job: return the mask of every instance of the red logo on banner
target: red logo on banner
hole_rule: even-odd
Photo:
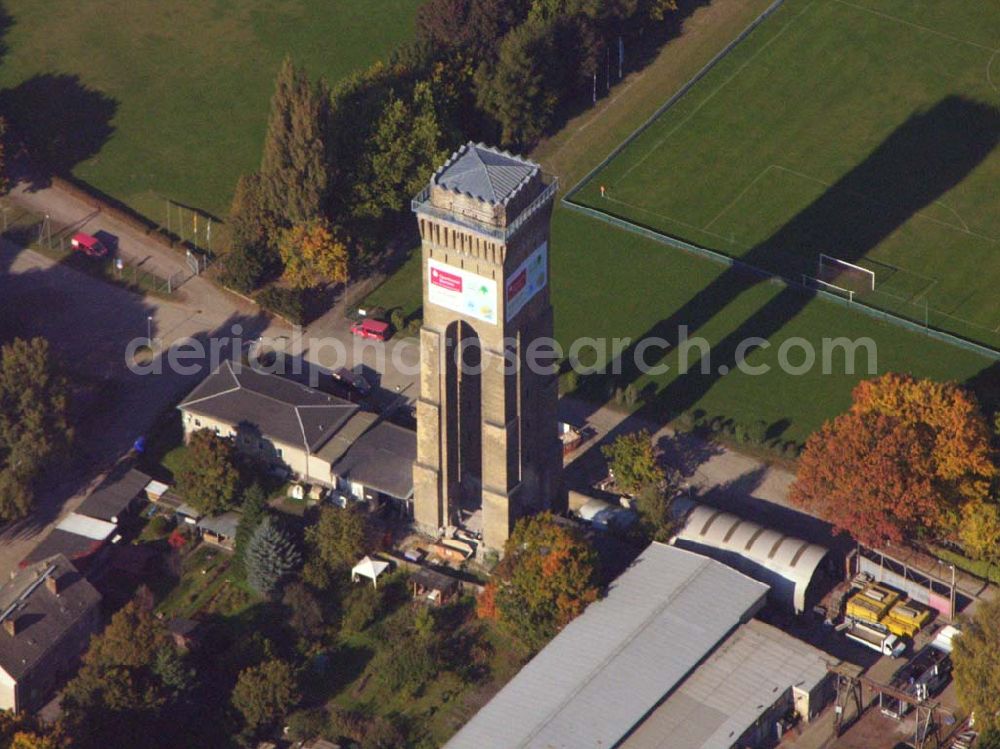
[[[436,268],[432,268],[430,278],[431,283],[444,289],[451,291],[461,292],[463,287],[462,278],[458,275],[442,271]]]
[[[507,297],[508,301],[514,298],[526,285],[527,271],[525,268],[516,276],[508,282],[507,291]]]

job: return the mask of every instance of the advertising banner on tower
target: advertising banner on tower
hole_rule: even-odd
[[[547,242],[543,242],[540,246],[519,265],[508,278],[505,287],[505,318],[508,322],[540,291],[544,288],[547,282]]]
[[[497,284],[494,280],[430,259],[428,263],[428,302],[491,324],[497,324]]]

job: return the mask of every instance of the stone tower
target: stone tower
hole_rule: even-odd
[[[545,180],[538,164],[480,144],[467,143],[452,155],[413,202],[422,240],[423,325],[420,336],[421,356],[420,394],[417,404],[417,457],[414,466],[414,514],[416,523],[429,533],[450,525],[482,532],[485,548],[501,549],[518,517],[547,509],[558,509],[561,456],[557,418],[557,380],[552,364],[542,369],[527,366],[528,345],[535,340],[553,336],[553,311],[550,303],[548,239],[556,182]]]

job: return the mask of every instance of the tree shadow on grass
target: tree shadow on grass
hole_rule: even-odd
[[[37,74],[17,86],[0,91],[0,109],[8,119],[12,139],[22,147],[7,167],[11,182],[28,181],[33,191],[50,185],[52,176],[67,176],[80,163],[97,155],[114,131],[112,121],[118,109],[118,101],[84,84],[76,74]]]

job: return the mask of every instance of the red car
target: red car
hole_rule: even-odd
[[[107,248],[95,236],[80,232],[74,235],[71,240],[71,246],[73,250],[92,257],[105,257],[108,253]]]
[[[355,323],[351,327],[351,333],[357,336],[382,341],[386,341],[389,336],[389,323],[371,319],[366,319]]]

